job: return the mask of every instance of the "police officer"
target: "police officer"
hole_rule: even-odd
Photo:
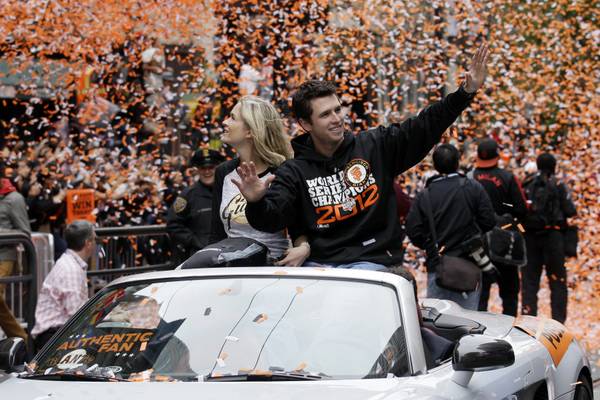
[[[181,263],[194,253],[208,244],[208,238],[211,231],[210,223],[211,221],[212,189],[214,182],[215,169],[225,158],[218,151],[203,149],[195,152],[191,160],[191,165],[197,168],[198,180],[194,185],[183,190],[169,209],[167,219],[167,229],[173,246],[174,258],[177,264]]]
[[[518,179],[511,173],[498,166],[499,155],[497,142],[489,138],[481,141],[478,145],[476,167],[472,173],[472,177],[482,185],[490,198],[498,223],[502,225],[512,222],[515,218],[520,220],[525,217],[527,211],[526,200]],[[511,265],[496,265],[498,270],[497,281],[503,305],[503,313],[509,315],[516,316],[518,307],[519,279],[518,267]],[[482,281],[482,291],[479,306],[480,311],[487,310],[490,288],[493,281],[491,275],[484,275]]]

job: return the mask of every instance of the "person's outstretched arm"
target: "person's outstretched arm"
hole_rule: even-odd
[[[394,174],[399,174],[420,162],[441,138],[443,134],[469,105],[477,90],[483,85],[486,75],[488,52],[487,44],[482,44],[474,56],[464,82],[456,92],[451,93],[441,100],[432,104],[423,110],[415,117],[410,118],[400,124],[394,124],[386,128],[380,127],[373,131],[374,138],[377,140],[386,159],[386,164],[394,169]]]

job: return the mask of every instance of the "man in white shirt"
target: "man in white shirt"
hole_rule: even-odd
[[[88,266],[87,261],[96,249],[94,226],[88,221],[78,220],[68,225],[65,231],[65,239],[67,243],[67,250],[57,261],[51,271],[45,279],[38,298],[35,316],[36,323],[31,333],[34,339],[35,348],[38,352],[52,336],[88,299],[87,277],[86,272]]]

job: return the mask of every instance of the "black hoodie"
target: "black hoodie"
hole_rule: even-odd
[[[468,105],[474,96],[461,89],[426,108],[417,116],[399,124],[372,129],[355,136],[346,132],[343,142],[331,158],[317,154],[309,134],[296,137],[292,143],[296,157],[284,163],[275,172],[276,178],[263,198],[257,202],[247,203],[246,216],[249,222],[255,229],[272,232],[288,227],[292,236],[307,234],[311,247],[310,260],[326,263],[344,263],[367,261],[388,265],[399,262],[402,256],[400,227],[397,221],[397,213],[393,187],[394,177],[420,162],[440,139],[444,132]]]

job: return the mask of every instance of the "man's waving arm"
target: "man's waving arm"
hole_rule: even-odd
[[[403,172],[420,162],[441,138],[443,134],[469,105],[477,90],[483,85],[486,75],[486,67],[488,55],[488,44],[482,44],[473,57],[470,68],[466,74],[464,82],[457,91],[448,95],[443,99],[429,106],[420,112],[416,117],[410,118],[402,123],[392,125],[388,128],[379,128],[379,133],[374,133],[382,138],[383,153],[388,161],[388,165],[394,166],[395,174]]]

